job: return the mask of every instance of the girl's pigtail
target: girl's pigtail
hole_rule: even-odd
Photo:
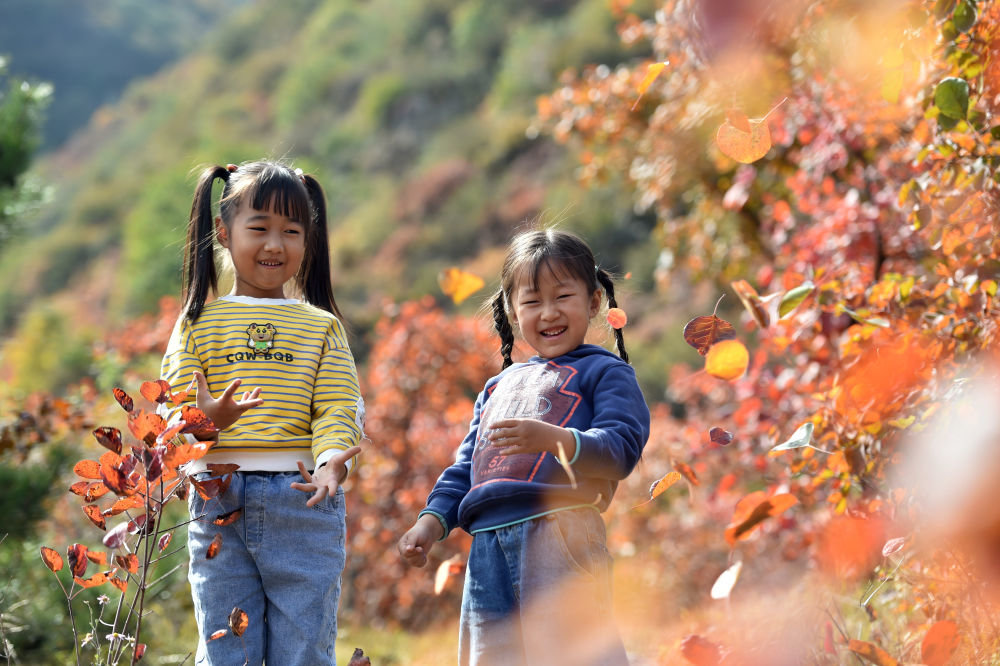
[[[500,350],[503,358],[503,370],[510,366],[513,362],[511,357],[513,349],[514,339],[513,330],[504,308],[505,297],[502,289],[498,290],[492,302],[493,315],[495,327],[501,339],[501,346]]]
[[[614,308],[618,307],[614,293],[614,285],[611,276],[603,269],[598,267],[596,271],[596,276],[606,293],[609,307]],[[618,328],[614,330],[619,356],[627,363],[630,361],[625,347],[622,330]]]
[[[343,316],[338,307],[334,297],[331,281],[331,277],[325,194],[319,182],[311,175],[303,175],[302,179],[311,202],[314,218],[309,226],[309,236],[307,237],[306,250],[300,273],[300,287],[306,302],[332,313],[343,321]]]
[[[212,210],[212,191],[215,179],[227,181],[230,173],[225,166],[215,166],[207,169],[203,172],[196,187],[187,230],[182,282],[182,292],[186,317],[192,323],[199,317],[207,299],[209,290],[217,291],[217,275],[213,243],[214,233],[214,218]]]

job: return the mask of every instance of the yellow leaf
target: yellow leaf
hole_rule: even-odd
[[[456,267],[451,267],[438,274],[438,282],[444,294],[452,298],[454,304],[459,304],[471,295],[483,287],[485,283],[483,279],[477,275],[460,269]]]
[[[646,75],[640,83],[637,88],[639,96],[633,104],[632,109],[634,110],[639,100],[647,91],[652,84],[658,77],[663,70],[669,63],[669,61],[652,63],[647,66]]]
[[[745,372],[749,363],[749,353],[745,346],[737,340],[729,339],[715,344],[710,347],[705,358],[705,370],[712,376],[726,380],[733,380],[742,376]]]

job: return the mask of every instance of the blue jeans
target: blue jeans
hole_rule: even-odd
[[[270,666],[335,664],[336,616],[341,585],[340,578],[345,562],[345,511],[343,489],[311,509],[304,504],[310,495],[290,488],[291,482],[302,479],[299,473],[235,472],[227,492],[206,502],[192,487],[188,500],[192,518],[204,517],[191,523],[187,534],[190,559],[189,576],[199,633],[196,664],[218,666],[258,666],[265,662]],[[229,630],[228,619],[235,606],[247,612],[250,622],[241,640],[230,631],[220,639],[208,640],[219,629]],[[216,516],[242,507],[241,517],[227,527],[212,524]],[[215,534],[221,534],[221,546],[213,559],[205,558]],[[208,473],[197,474],[199,480],[210,477]]]
[[[467,567],[460,620],[459,662],[462,666],[617,665],[629,663],[612,617],[611,563],[603,520],[595,509],[583,508],[560,511],[513,525],[474,534]]]

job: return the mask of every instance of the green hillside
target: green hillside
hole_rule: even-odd
[[[131,317],[155,310],[159,296],[179,293],[181,244],[197,166],[285,155],[322,180],[330,202],[333,261],[338,298],[359,334],[358,351],[365,353],[365,333],[381,311],[383,301],[439,294],[435,279],[440,270],[455,263],[495,280],[501,245],[524,220],[562,220],[588,237],[605,265],[633,270],[639,291],[650,277],[657,250],[648,240],[652,219],[636,217],[620,183],[586,191],[576,185],[565,149],[529,130],[536,96],[556,89],[560,71],[592,62],[615,62],[643,55],[623,51],[605,0],[426,0],[402,3],[395,0],[293,0],[255,4],[232,16],[191,55],[152,78],[133,84],[119,104],[99,112],[87,128],[37,167],[52,189],[52,201],[18,244],[7,247],[0,261],[0,327],[5,333],[4,359],[7,377],[16,387],[53,389],[74,374],[88,372],[86,346]]]

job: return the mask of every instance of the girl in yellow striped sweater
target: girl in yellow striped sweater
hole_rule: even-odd
[[[184,265],[184,307],[163,359],[162,376],[176,391],[195,383],[198,405],[221,431],[208,453],[187,471],[199,479],[211,477],[210,464],[233,463],[240,466],[227,490],[209,501],[192,491],[188,502],[193,522],[189,525],[190,579],[200,637],[196,664],[333,664],[337,606],[345,557],[345,511],[342,485],[360,448],[364,410],[355,367],[331,285],[324,192],[316,179],[281,162],[262,161],[205,169],[197,186],[189,222]],[[217,293],[216,243],[229,255],[235,273],[232,292],[207,303],[209,292]],[[241,640],[231,635],[210,641],[213,632],[224,627],[234,607],[248,612],[249,625]],[[213,525],[213,516],[241,509],[240,517],[230,525]],[[219,533],[223,543],[214,557],[206,558],[207,548]],[[211,190],[217,179],[224,184],[215,212]],[[285,289],[292,283],[300,298],[288,298]],[[241,384],[254,388],[240,392]]]

